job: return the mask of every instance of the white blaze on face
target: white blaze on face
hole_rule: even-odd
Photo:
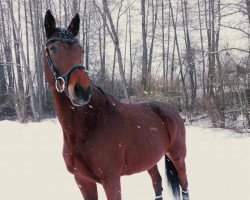
[[[74,97],[74,89],[75,85],[73,84],[69,84],[68,86],[68,90],[70,99],[73,99]]]

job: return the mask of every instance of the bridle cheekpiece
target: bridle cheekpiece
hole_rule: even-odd
[[[55,84],[56,90],[60,93],[62,93],[64,91],[65,87],[68,87],[69,77],[72,72],[76,69],[82,69],[86,71],[86,67],[82,64],[76,64],[72,66],[71,67],[65,74],[60,76],[58,70],[56,66],[53,62],[49,52],[48,46],[47,45],[52,42],[59,41],[72,44],[78,42],[77,39],[73,38],[74,39],[67,39],[55,37],[48,39],[46,43],[46,60],[53,74],[53,76],[55,80]]]

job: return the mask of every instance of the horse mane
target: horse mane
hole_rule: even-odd
[[[103,89],[99,86],[96,86],[98,90],[102,93],[102,95],[106,96],[106,94]]]
[[[117,104],[121,103],[118,99],[109,93],[104,91],[100,86],[94,84],[94,85],[96,88],[99,94],[102,97],[103,101],[104,104],[110,113],[118,115],[117,114],[120,112],[117,109],[116,104]]]
[[[120,102],[118,99],[109,93],[104,91],[100,86],[95,85],[95,87],[99,90],[97,91],[101,91],[100,92],[104,97],[106,100],[107,101],[111,102],[112,104],[115,100],[116,101]]]

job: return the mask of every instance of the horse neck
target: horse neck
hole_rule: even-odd
[[[66,95],[59,93],[56,91],[52,91],[55,107],[56,113],[64,132],[72,132],[72,127],[80,127],[81,130],[86,129],[86,127],[91,125],[90,122],[93,123],[97,120],[99,114],[104,112],[108,109],[107,107],[109,106],[110,102],[109,98],[98,88],[94,85],[93,86],[93,94],[90,101],[87,105],[78,107],[72,105],[71,101],[69,99]]]

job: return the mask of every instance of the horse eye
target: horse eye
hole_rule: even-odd
[[[50,50],[52,53],[56,53],[57,52],[57,48],[55,46],[51,46],[50,49]]]

